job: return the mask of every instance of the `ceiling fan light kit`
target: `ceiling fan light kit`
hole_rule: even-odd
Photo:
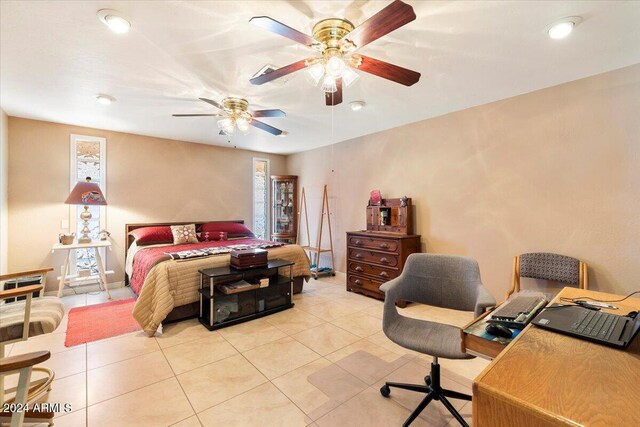
[[[304,45],[318,52],[321,56],[308,58],[250,79],[251,84],[260,85],[275,80],[301,69],[307,69],[309,75],[316,85],[321,82],[321,88],[325,93],[326,105],[333,106],[342,102],[342,86],[348,87],[360,77],[356,70],[373,74],[409,87],[419,81],[420,73],[378,60],[354,53],[354,51],[403,26],[416,18],[413,8],[400,0],[396,0],[357,27],[346,19],[332,18],[322,20],[314,25],[312,30],[313,38],[267,16],[257,16],[249,20],[253,24]]]
[[[245,98],[231,97],[226,97],[219,103],[213,100],[204,98],[199,99],[219,109],[223,113],[209,114],[174,114],[173,117],[187,117],[206,116],[223,117],[217,121],[217,125],[220,130],[220,135],[232,135],[236,128],[245,133],[249,130],[249,126],[254,126],[275,136],[281,135],[283,131],[260,121],[256,120],[255,117],[270,117],[274,118],[287,116],[284,112],[278,109],[264,110],[249,111],[249,103]]]

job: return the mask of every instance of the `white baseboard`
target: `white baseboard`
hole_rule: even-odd
[[[63,292],[63,296],[70,296],[78,294],[94,293],[100,291],[100,286],[96,283],[94,284],[78,285],[73,287],[65,286]],[[125,287],[124,281],[114,282],[108,283],[109,290],[121,288]],[[45,296],[57,296],[58,290],[50,290],[45,292]]]

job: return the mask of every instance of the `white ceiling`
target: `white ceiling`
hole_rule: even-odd
[[[309,83],[303,70],[289,76],[288,80],[253,87],[248,81],[265,63],[280,67],[310,56],[314,51],[248,23],[252,16],[267,15],[309,35],[314,22],[330,17],[346,17],[357,26],[391,2],[364,0],[336,1],[2,1],[0,13],[0,105],[9,115],[209,144],[226,145],[273,153],[298,152],[547,87],[640,62],[640,1],[405,1],[413,6],[418,19],[361,49],[361,53],[423,73],[420,82],[410,88],[364,73],[354,85],[344,90],[344,103],[336,107],[325,107],[322,91]],[[248,134],[226,138],[218,135],[215,117],[173,118],[171,113],[212,113],[215,109],[196,98],[205,96],[219,101],[229,94],[248,98],[252,109],[281,108],[288,117],[263,121],[289,132],[287,138],[275,137],[252,127]],[[130,33],[116,36],[97,19],[96,12],[104,8],[117,9],[133,24]],[[567,39],[555,42],[547,37],[544,28],[561,17],[579,15],[585,19]],[[96,103],[95,94],[104,92],[118,99],[111,107]],[[350,111],[348,102],[363,99],[368,105],[359,112]]]

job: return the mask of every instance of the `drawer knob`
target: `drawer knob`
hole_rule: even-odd
[[[383,271],[383,272],[380,273],[379,276],[384,278],[388,278],[389,276],[389,274],[388,273]]]
[[[386,257],[382,257],[381,259],[380,257],[380,262],[386,264],[390,263],[389,262],[389,261]]]
[[[388,249],[389,247],[390,246],[386,243],[382,243],[378,246],[383,249]]]
[[[356,253],[355,258],[359,258],[358,259],[362,258],[362,254],[360,253]]]
[[[358,266],[356,268],[355,266],[355,271],[360,272],[364,271],[364,269],[362,267]]]
[[[355,285],[360,286],[362,285],[362,282],[360,280],[356,279],[354,282]]]
[[[362,242],[359,240],[357,240],[353,243],[358,246],[362,245]]]

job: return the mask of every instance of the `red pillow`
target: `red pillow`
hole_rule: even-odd
[[[138,246],[139,245],[147,245],[165,243],[173,243],[173,235],[170,226],[153,226],[149,227],[138,228],[129,232],[129,235],[133,236]]]
[[[199,233],[199,241],[203,242],[214,241],[227,240],[228,238],[227,232],[212,232],[204,231],[206,232]]]
[[[256,237],[251,230],[247,228],[244,224],[231,222],[210,222],[202,225],[201,233],[209,232],[211,236],[212,235],[221,232],[226,232],[229,238],[238,237]]]

